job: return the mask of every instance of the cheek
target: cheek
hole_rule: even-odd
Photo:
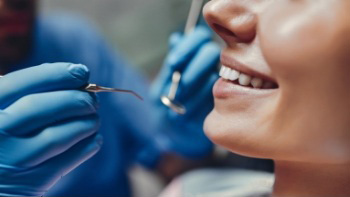
[[[350,116],[350,76],[348,35],[349,31],[344,30],[344,17],[339,17],[338,12],[330,11],[314,10],[303,10],[297,14],[290,10],[282,13],[278,10],[262,17],[259,26],[259,38],[263,54],[280,86],[281,95],[276,113],[275,123],[285,123],[283,124],[274,124],[278,130],[282,131],[281,141],[290,142],[289,147],[284,146],[289,152],[289,158],[305,160],[312,158],[319,161],[349,159],[350,157],[345,155],[350,151],[348,143],[350,139],[349,126]],[[282,16],[276,19],[270,16]]]
[[[300,104],[307,108],[312,106],[324,109],[334,104],[340,107],[335,103],[341,103],[343,108],[349,106],[350,92],[350,79],[349,75],[350,71],[349,54],[350,46],[349,35],[349,26],[348,22],[344,22],[344,15],[333,6],[326,4],[329,6],[314,6],[296,13],[294,10],[288,10],[283,13],[277,9],[272,9],[277,11],[262,16],[258,36],[261,44],[260,46],[263,54],[272,71],[276,77],[280,87],[283,99],[288,100],[288,104]],[[328,112],[335,113],[336,108],[330,108]],[[279,18],[272,18],[278,14]]]
[[[318,28],[317,25],[311,26],[306,23],[296,23],[302,19],[296,21],[286,21],[282,19],[269,24],[268,22],[261,24],[262,27],[259,36],[263,53],[267,61],[273,70],[279,73],[279,76],[284,75],[295,75],[297,76],[308,70],[311,70],[311,66],[316,63],[317,60],[321,50],[326,48],[326,43],[320,41],[322,38],[315,39],[315,33]]]
[[[327,70],[334,70],[334,61],[341,60],[345,61],[349,59],[348,53],[350,42],[348,37],[349,31],[345,31],[347,25],[344,24],[344,16],[337,10],[335,5],[330,4],[320,3],[320,5],[314,5],[303,8],[291,8],[286,10],[274,8],[268,14],[262,15],[258,29],[258,35],[263,53],[267,61],[273,70],[285,79],[290,78],[310,77],[310,74],[320,69]]]
[[[328,109],[323,111],[331,114],[336,113],[337,108],[331,107],[334,103],[338,107],[340,106],[335,103],[341,103],[344,107],[349,105],[350,91],[348,87],[350,84],[350,66],[348,61],[349,57],[348,53],[350,44],[347,38],[349,33],[348,29],[349,25],[345,25],[344,18],[335,8],[328,4],[323,6],[313,5],[298,12],[292,9],[281,12],[278,8],[268,14],[262,16],[260,22],[258,36],[263,55],[269,65],[277,80],[280,87],[283,101],[286,107],[303,108],[308,113],[305,109],[312,108]],[[271,16],[281,16],[277,18]]]

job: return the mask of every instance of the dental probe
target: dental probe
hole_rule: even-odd
[[[143,98],[139,95],[133,91],[129,90],[120,89],[114,88],[105,87],[96,85],[97,84],[88,84],[81,89],[88,92],[98,93],[101,92],[112,92],[127,93],[132,95],[136,97],[141,100],[143,100]],[[4,76],[0,75],[0,78]]]
[[[175,98],[180,80],[181,78],[181,73],[178,71],[174,71],[173,75],[172,76],[172,82],[168,96],[164,95],[160,98],[163,104],[171,109],[175,112],[181,115],[185,114],[186,112],[186,108],[181,104],[175,100]],[[189,14],[187,20],[184,32],[185,35],[187,35],[193,31],[196,25],[201,12],[202,5],[204,0],[192,0],[192,2]]]
[[[88,84],[83,88],[85,91],[97,93],[100,92],[112,92],[127,93],[131,94],[138,98],[138,99],[143,100],[143,98],[139,95],[133,91],[131,90],[120,89],[114,88],[105,87],[96,85],[97,84]]]

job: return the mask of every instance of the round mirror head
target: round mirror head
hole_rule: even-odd
[[[161,99],[162,103],[166,106],[173,110],[175,112],[181,115],[185,114],[186,112],[186,108],[182,105],[174,100],[168,99],[170,98],[166,96],[162,96]]]

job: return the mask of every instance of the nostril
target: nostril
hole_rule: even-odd
[[[216,32],[221,36],[228,37],[236,37],[236,34],[228,29],[220,25],[215,23],[214,25],[213,23],[213,27]]]

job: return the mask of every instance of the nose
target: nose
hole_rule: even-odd
[[[229,45],[236,43],[249,43],[253,41],[256,35],[257,16],[254,12],[249,9],[249,5],[247,1],[237,0],[212,0],[205,5],[203,10],[204,16],[207,22],[218,35]]]

